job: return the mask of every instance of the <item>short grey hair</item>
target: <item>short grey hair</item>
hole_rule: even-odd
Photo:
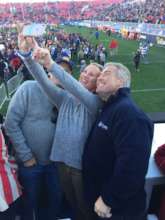
[[[127,87],[130,88],[131,82],[131,74],[128,68],[122,64],[117,62],[109,62],[104,65],[104,69],[110,66],[112,66],[116,67],[117,71],[116,73],[117,77],[123,79],[123,87]]]

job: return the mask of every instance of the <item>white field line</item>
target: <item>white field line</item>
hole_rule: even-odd
[[[154,89],[143,89],[131,90],[133,93],[146,92],[161,91],[165,91],[165,88],[158,88]]]

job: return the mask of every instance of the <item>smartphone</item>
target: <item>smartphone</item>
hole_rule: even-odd
[[[29,24],[24,26],[23,31],[24,32],[22,32],[24,36],[32,36],[36,37],[41,36],[45,33],[46,27],[46,25],[44,24],[40,24],[32,23],[34,24]]]

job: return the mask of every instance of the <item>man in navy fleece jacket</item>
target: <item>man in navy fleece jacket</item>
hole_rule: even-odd
[[[92,130],[87,140],[83,156],[83,171],[85,194],[89,206],[94,220],[99,219],[124,220],[141,220],[145,219],[146,201],[146,196],[144,188],[145,176],[147,171],[151,148],[153,135],[153,124],[143,111],[141,111],[133,101],[130,96],[130,72],[126,67],[118,63],[108,63],[97,81],[97,94],[106,102],[94,125]]]

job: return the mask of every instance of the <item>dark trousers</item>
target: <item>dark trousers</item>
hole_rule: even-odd
[[[22,199],[17,199],[16,201],[12,203],[6,211],[2,212],[0,212],[0,220],[15,220],[15,217],[20,214],[20,200]]]
[[[123,216],[117,215],[113,215],[113,213],[111,218],[103,218],[99,217],[96,215],[90,220],[147,220],[146,215],[147,214],[142,213],[144,214],[140,214],[136,216],[129,216],[125,215]]]
[[[135,61],[135,69],[138,70],[140,62],[141,61]]]
[[[25,220],[32,220],[35,214],[35,220],[55,220],[60,213],[62,198],[62,191],[60,186],[57,168],[57,167],[52,163],[48,165],[37,165],[30,167],[19,166],[19,174],[20,182],[23,188],[23,201],[24,209],[23,207],[22,219]]]
[[[91,220],[91,217],[89,216],[89,212],[87,209],[83,194],[82,178],[82,174],[80,170],[70,167],[60,162],[55,163],[57,164],[59,172],[61,184],[66,197],[73,211],[73,219],[76,220]]]

